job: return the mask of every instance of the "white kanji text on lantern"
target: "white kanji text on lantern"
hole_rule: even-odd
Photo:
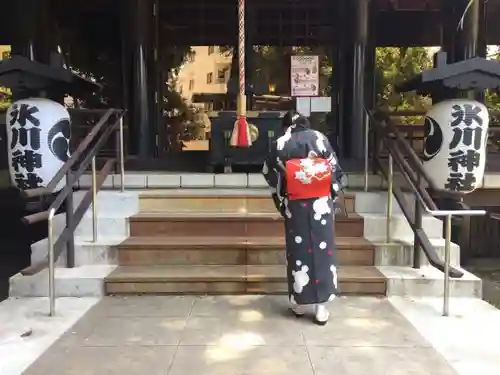
[[[438,103],[429,110],[425,118],[424,167],[437,188],[465,194],[473,191],[481,186],[484,174],[486,159],[486,146],[489,122],[489,116],[487,108],[481,103],[473,100],[463,99],[453,99]]]
[[[16,101],[8,108],[6,116],[6,129],[8,144],[9,168],[13,185],[22,190],[30,189],[47,186],[56,173],[70,157],[69,146],[71,131],[70,115],[64,106],[56,102],[42,98],[33,98]],[[65,184],[64,178],[58,185],[55,190],[61,190]]]

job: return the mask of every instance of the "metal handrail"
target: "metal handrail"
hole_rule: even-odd
[[[390,242],[391,238],[390,231],[392,212],[392,196],[394,195],[414,233],[414,241],[413,268],[420,268],[420,246],[432,266],[442,271],[444,275],[443,316],[449,316],[450,276],[458,278],[463,276],[463,272],[450,266],[451,240],[451,225],[453,216],[481,216],[486,215],[486,210],[439,210],[422,184],[423,181],[436,192],[445,193],[435,187],[432,180],[426,173],[421,162],[415,152],[394,126],[390,127],[390,117],[385,116],[386,127],[380,124],[365,107],[365,168],[364,172],[365,184],[365,191],[368,191],[368,181],[370,123],[376,126],[375,130],[383,134],[383,140],[386,144],[389,152],[389,160],[387,173],[377,155],[373,154],[373,158],[377,162],[387,181],[388,187],[388,202],[386,216],[386,241]],[[445,248],[444,261],[440,260],[434,248],[422,228],[422,209],[433,217],[445,217]],[[415,196],[415,204],[414,221],[412,220],[410,210],[406,207],[401,189],[393,184],[393,171],[394,161],[401,170],[402,174]],[[405,148],[416,171],[416,176],[412,173],[409,165],[397,147],[398,143]]]
[[[117,111],[113,109],[110,109],[105,112],[103,116],[79,145],[69,158],[47,185],[46,187],[24,190],[23,195],[27,198],[41,196],[51,194],[59,183],[78,161],[82,154],[107,122],[111,115]],[[49,216],[45,216],[44,220]]]
[[[425,117],[427,110],[404,110],[390,111],[378,110],[377,112],[389,119],[395,117]],[[492,141],[491,137],[496,134],[500,133],[500,129],[498,121],[500,117],[500,111],[492,108],[491,107],[487,107],[491,120],[496,120],[496,126],[491,126],[494,122],[490,120],[490,127],[488,133],[489,133],[488,144],[494,147],[498,150],[500,150],[500,147],[493,142]],[[423,124],[419,124],[419,126],[423,127]],[[406,144],[411,147],[407,141]]]
[[[28,225],[44,220],[48,221],[48,254],[43,260],[22,270],[21,275],[33,275],[48,267],[49,271],[49,316],[55,316],[55,264],[67,243],[67,267],[74,267],[74,232],[91,204],[92,206],[93,242],[97,242],[97,194],[118,158],[120,179],[120,191],[124,192],[124,131],[123,120],[125,110],[109,109],[92,129],[46,187],[25,191],[25,197],[33,197],[51,194],[56,186],[66,177],[66,186],[58,192],[55,199],[47,210],[23,217],[23,222]],[[73,187],[87,169],[90,163],[92,171],[92,189],[86,193],[78,207],[74,211],[73,202]],[[109,158],[101,169],[99,175],[96,174],[96,159],[97,155],[113,133],[117,133],[117,158]],[[55,242],[53,220],[56,213],[65,201],[66,203],[66,226]],[[72,168],[78,164],[78,169],[74,172]],[[113,121],[111,126],[104,127],[111,121]]]

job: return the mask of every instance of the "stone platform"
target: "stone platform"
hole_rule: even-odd
[[[42,316],[40,299],[32,311],[23,311],[30,317],[21,323],[14,319],[10,326],[18,325],[33,329],[29,336],[0,341],[0,375],[7,375],[132,374],[169,375],[266,375],[313,375],[369,375],[497,375],[500,370],[500,362],[494,342],[500,333],[500,311],[477,299],[452,299],[452,317],[444,318],[439,313],[439,299],[413,300],[398,298],[349,297],[337,299],[330,304],[331,318],[327,326],[318,328],[308,317],[298,319],[287,314],[286,298],[275,296],[222,296],[216,297],[106,297],[90,309],[80,300],[82,318],[72,328],[74,307],[66,299],[58,300],[58,316],[53,318]],[[44,344],[49,349],[37,359],[35,355]],[[51,328],[58,331],[59,339],[49,335]],[[0,305],[0,317],[5,318],[3,309],[6,303]],[[67,331],[61,334],[64,323]]]

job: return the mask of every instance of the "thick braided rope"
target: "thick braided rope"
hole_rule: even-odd
[[[243,96],[245,93],[245,4],[244,0],[238,0],[238,22],[239,20],[238,29],[238,50],[239,72],[239,94]]]

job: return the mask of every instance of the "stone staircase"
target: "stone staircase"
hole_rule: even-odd
[[[105,279],[106,292],[112,294],[158,294],[171,293],[220,294],[253,293],[264,294],[287,293],[285,266],[283,220],[277,213],[268,194],[221,196],[206,195],[190,196],[172,196],[165,192],[158,192],[154,195],[146,195],[141,212],[129,220],[131,237],[117,247],[118,268]],[[374,245],[363,238],[364,219],[353,212],[355,203],[355,195],[349,195],[347,199],[348,217],[338,219],[336,225],[338,248],[339,276],[340,287],[343,294],[386,295],[386,280],[374,266]]]
[[[57,296],[100,296],[106,294],[235,294],[259,293],[273,294],[286,292],[284,261],[283,223],[276,214],[268,190],[260,186],[238,186],[229,184],[225,187],[209,186],[171,186],[174,175],[167,175],[161,186],[149,187],[141,185],[144,178],[151,185],[152,177],[139,175],[126,180],[126,191],[102,190],[98,196],[98,240],[92,241],[91,210],[87,213],[76,231],[76,267],[69,269],[64,267],[64,256],[58,261],[55,284]],[[353,294],[422,297],[427,296],[441,296],[443,292],[443,274],[428,266],[423,254],[421,269],[412,269],[413,233],[395,202],[391,223],[391,242],[385,242],[387,193],[374,186],[372,193],[359,192],[359,186],[349,186],[346,202],[348,218],[339,218],[336,224],[340,285],[343,294]],[[44,271],[28,278],[18,275],[11,278],[10,295],[28,297],[46,296],[48,292],[48,274]],[[466,271],[464,278],[451,280],[451,295],[457,297],[481,297],[481,280]],[[423,227],[439,254],[443,255],[442,222],[426,215],[423,219]],[[47,246],[45,239],[33,247],[33,260],[45,255]],[[459,247],[452,245],[451,265],[460,266]],[[56,218],[56,234],[61,231],[64,224],[64,215]],[[75,199],[80,200],[83,193],[78,193]]]

